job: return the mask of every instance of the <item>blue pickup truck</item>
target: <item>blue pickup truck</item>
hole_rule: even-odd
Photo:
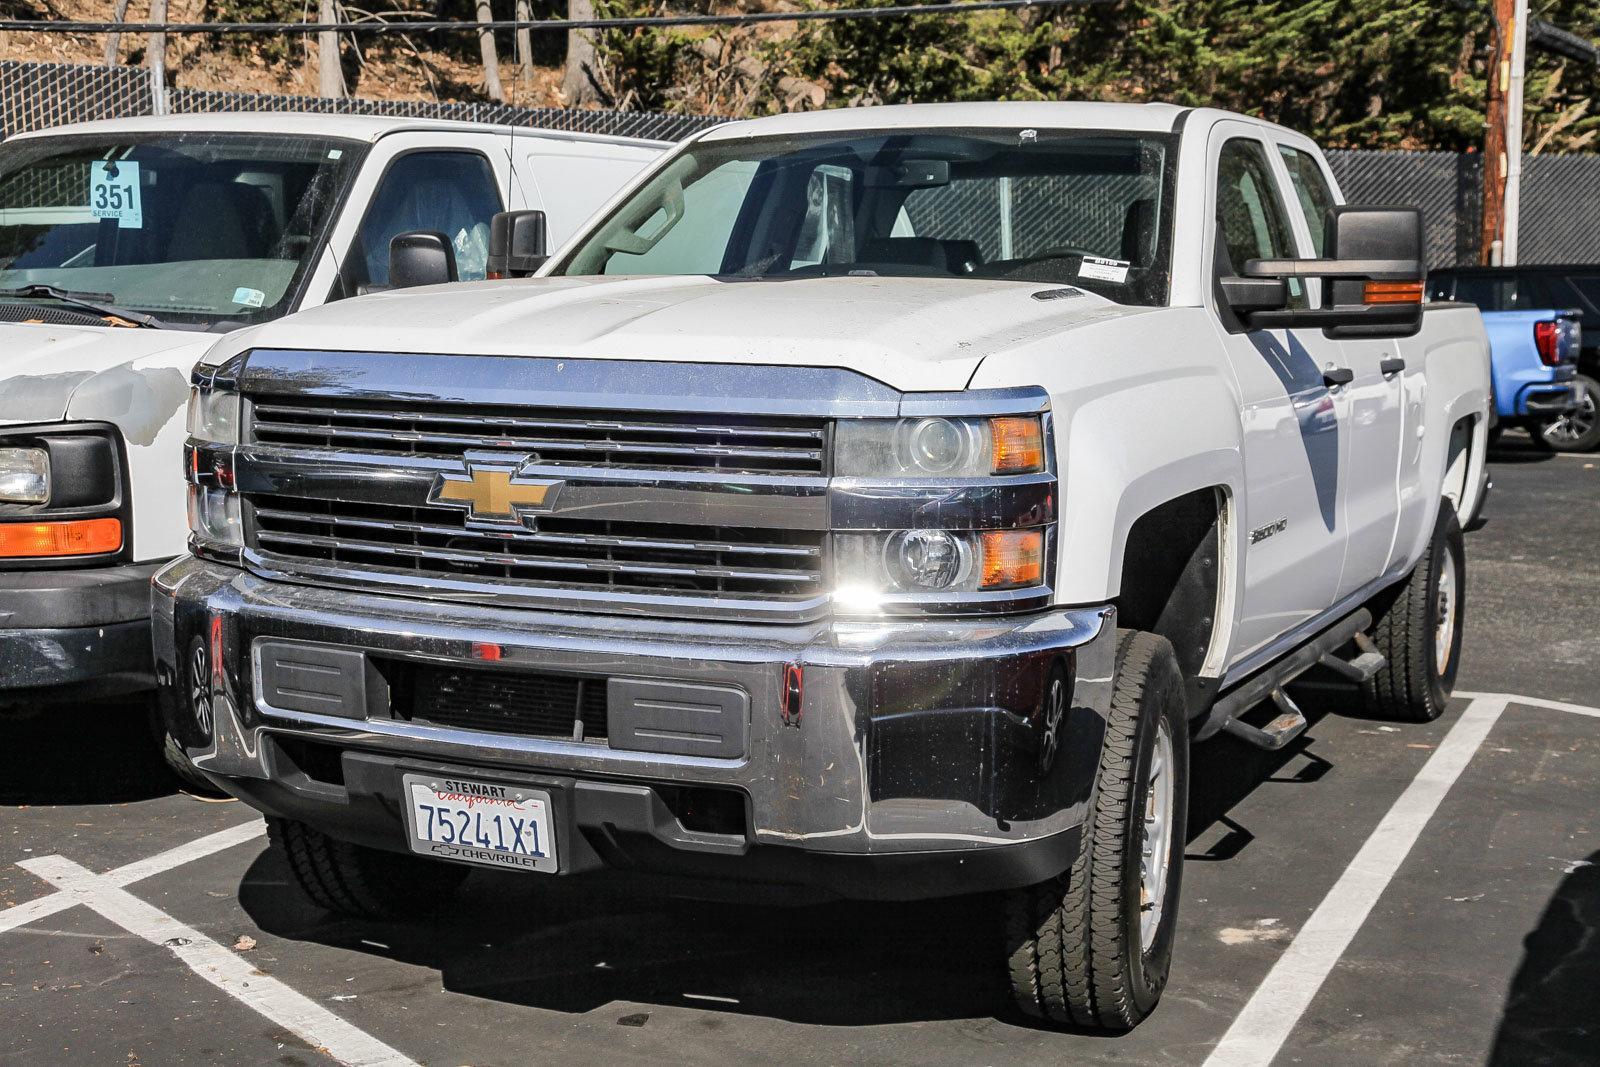
[[[1536,443],[1564,451],[1592,451],[1600,445],[1600,328],[1585,337],[1580,324],[1586,314],[1591,323],[1600,323],[1600,265],[1460,268],[1431,272],[1429,284],[1432,299],[1468,302],[1480,307],[1491,344],[1493,381],[1499,426],[1524,426]]]

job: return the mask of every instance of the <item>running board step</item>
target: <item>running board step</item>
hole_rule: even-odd
[[[1281,686],[1272,690],[1271,699],[1281,712],[1263,727],[1256,727],[1236,718],[1229,719],[1223,727],[1223,731],[1257,747],[1271,751],[1280,750],[1305,731],[1309,721]]]
[[[1356,670],[1366,677],[1382,668],[1382,657],[1365,632],[1373,625],[1370,611],[1361,607],[1289,653],[1222,692],[1213,703],[1194,739],[1200,742],[1224,730],[1245,741],[1270,750],[1282,748],[1307,727],[1305,717],[1283,690],[1303,673],[1333,657],[1346,675]],[[1241,722],[1239,718],[1270,698],[1280,712],[1265,729]],[[1351,661],[1337,660],[1333,653],[1354,640],[1360,653]]]
[[[1331,652],[1324,653],[1319,660],[1320,664],[1357,683],[1367,682],[1387,666],[1387,660],[1365,632],[1357,632],[1353,637],[1353,641],[1359,651],[1356,657],[1347,661]]]

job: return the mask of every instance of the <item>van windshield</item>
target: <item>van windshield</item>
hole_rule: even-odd
[[[0,146],[0,306],[16,319],[18,305],[59,307],[80,312],[94,305],[156,317],[162,324],[201,328],[259,322],[288,312],[349,173],[365,149],[360,143],[326,138],[207,133],[117,136],[78,136],[17,141]]]
[[[1170,136],[1076,131],[984,129],[936,132],[856,132],[698,142],[671,160],[551,269],[555,275],[692,275],[773,280],[839,276],[895,276],[1000,279],[1081,286],[1126,304],[1165,304],[1169,277],[1173,153]]]

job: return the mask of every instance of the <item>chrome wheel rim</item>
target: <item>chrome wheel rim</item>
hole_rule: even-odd
[[[1143,842],[1141,858],[1141,948],[1148,952],[1161,928],[1173,840],[1173,746],[1166,722],[1158,723],[1156,740],[1148,774],[1143,819]]]
[[[1586,388],[1577,408],[1556,418],[1544,427],[1542,432],[1545,439],[1552,444],[1561,445],[1571,445],[1582,439],[1593,430],[1596,423],[1597,411],[1594,396]]]
[[[1436,676],[1442,678],[1446,672],[1453,650],[1455,635],[1455,618],[1458,604],[1457,571],[1454,555],[1447,550],[1444,554],[1439,573],[1436,604],[1435,667]]]

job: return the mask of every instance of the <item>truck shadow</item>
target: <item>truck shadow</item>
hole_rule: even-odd
[[[1600,1052],[1600,958],[1600,854],[1599,850],[1573,866],[1546,907],[1537,926],[1524,940],[1524,957],[1512,979],[1488,1064],[1498,1067],[1535,1063],[1593,1063]]]
[[[1229,817],[1229,812],[1263,784],[1270,782],[1316,783],[1334,766],[1312,750],[1317,725],[1330,714],[1350,715],[1351,692],[1341,687],[1315,688],[1295,686],[1292,693],[1310,723],[1304,733],[1280,751],[1265,751],[1222,733],[1192,748],[1186,862],[1219,862],[1234,858],[1254,840],[1253,832]]]
[[[437,971],[446,991],[517,1005],[580,1015],[614,1008],[619,1026],[647,1025],[651,1006],[753,1015],[805,1024],[864,1026],[899,1022],[1012,1017],[1009,996],[993,954],[1000,932],[994,911],[972,898],[930,903],[775,906],[669,899],[650,892],[575,880],[539,884],[493,872],[475,872],[445,916],[407,924],[331,919],[303,900],[274,852],[258,857],[240,888],[240,904],[262,929],[283,937],[382,956]],[[713,1013],[701,1021],[708,1028],[720,1026]]]
[[[113,702],[53,705],[30,709],[0,711],[0,728],[7,737],[0,749],[0,806],[128,803],[172,795],[179,787],[163,762],[148,721],[148,706],[138,699]]]

